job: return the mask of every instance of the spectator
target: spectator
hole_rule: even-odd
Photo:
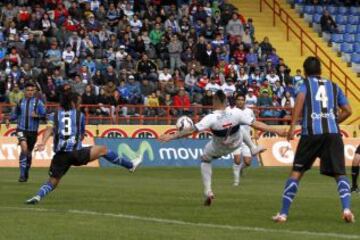
[[[293,81],[292,80],[288,71],[285,66],[286,65],[280,65],[279,67],[279,71],[278,73],[279,79],[282,85],[284,86],[288,83]]]
[[[261,42],[259,46],[261,50],[261,53],[269,54],[271,53],[273,48],[270,42],[269,43],[269,39],[268,37],[264,37],[263,41]]]
[[[230,20],[229,21],[226,27],[226,32],[231,36],[242,36],[244,32],[243,24],[241,22],[236,13],[233,13],[232,15],[232,19]]]
[[[323,15],[322,15],[320,20],[321,30],[323,32],[330,33],[334,33],[338,32],[337,26],[331,15],[329,14],[328,10],[324,10]]]
[[[277,98],[278,99],[282,99],[282,98],[284,95],[284,87],[282,86],[280,81],[278,79],[275,83],[275,84],[272,88],[273,95],[274,94]]]
[[[275,86],[275,82],[278,81],[280,81],[280,79],[278,75],[276,74],[274,69],[271,69],[269,73],[269,74],[266,75],[266,79],[269,83],[271,87],[274,87]]]
[[[81,103],[87,105],[94,105],[98,102],[96,102],[96,97],[93,92],[91,85],[86,85],[85,90],[81,97],[82,99]],[[94,109],[87,107],[86,107],[82,109],[85,113],[89,113],[93,114],[95,113]]]
[[[9,103],[13,105],[17,105],[24,96],[24,95],[23,91],[20,91],[19,86],[18,84],[14,84],[14,85],[12,89],[9,94]]]
[[[182,51],[182,44],[178,39],[177,34],[173,35],[171,40],[169,44],[168,45],[168,50],[170,58],[170,65],[171,71],[174,71],[175,68],[180,68],[182,64],[181,62],[180,55]]]
[[[80,79],[80,75],[76,75],[73,81],[71,81],[71,86],[72,90],[79,94],[81,97],[85,91],[86,84],[82,82],[81,77]]]
[[[292,82],[295,87],[295,89],[299,89],[300,85],[303,84],[304,80],[304,77],[303,77],[300,69],[298,69],[296,70],[296,74],[297,75],[293,76]]]
[[[206,47],[206,51],[202,53],[202,54],[201,58],[200,63],[205,66],[205,70],[206,74],[210,77],[211,76],[212,68],[217,65],[218,61],[216,55],[216,54],[213,50],[211,46],[211,44],[207,44]]]
[[[290,105],[289,105],[292,109],[294,106],[294,102],[295,104],[294,98],[292,97],[290,92],[286,91],[284,95],[281,100],[281,106],[284,107],[285,107],[287,101],[289,101]]]
[[[191,103],[189,98],[187,94],[186,93],[184,88],[181,88],[176,96],[173,97],[173,103],[178,115],[185,115],[190,113],[190,109]]]
[[[210,78],[210,82],[206,84],[205,89],[205,91],[210,90],[214,95],[216,91],[221,89],[221,86],[217,83],[216,82],[216,78],[212,77]]]
[[[251,88],[248,89],[248,94],[247,94],[245,99],[245,103],[247,107],[256,107],[257,105],[257,98],[254,94],[254,90]]]

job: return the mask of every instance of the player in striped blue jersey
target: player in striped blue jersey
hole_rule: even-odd
[[[350,185],[345,170],[344,145],[338,124],[342,122],[352,114],[351,108],[342,90],[334,83],[321,77],[321,64],[319,59],[315,57],[308,57],[305,61],[303,66],[306,78],[300,88],[296,100],[290,128],[288,134],[288,140],[293,140],[295,125],[302,114],[302,129],[301,138],[298,145],[294,159],[292,171],[289,178],[286,183],[282,200],[282,210],[272,219],[276,222],[286,222],[290,206],[296,194],[301,179],[306,171],[311,168],[316,158],[320,158],[320,172],[325,175],[334,177],[337,183],[340,198],[343,212],[343,219],[347,222],[354,222],[354,216],[350,209],[351,194]],[[338,114],[338,108],[341,110]]]
[[[40,120],[46,118],[46,110],[43,102],[40,100],[34,97],[35,90],[35,85],[31,83],[27,83],[25,86],[25,96],[19,102],[15,108],[12,112],[10,118],[5,121],[8,128],[11,121],[17,120],[17,126],[16,133],[21,149],[19,160],[20,173],[19,182],[26,182],[28,179],[32,161],[32,152],[36,142]]]
[[[51,162],[49,173],[50,178],[39,190],[35,196],[26,201],[27,204],[36,204],[53,190],[54,190],[71,166],[79,166],[84,165],[101,157],[103,157],[111,163],[127,168],[130,172],[134,172],[137,167],[142,163],[142,155],[131,161],[119,157],[115,152],[108,150],[106,146],[99,146],[95,145],[90,147],[83,147],[81,142],[85,134],[85,115],[78,110],[79,103],[81,98],[76,94],[69,92],[70,93],[65,93],[61,101],[61,109],[55,112],[49,119],[50,126],[48,126],[45,132],[41,143],[36,146],[36,151],[41,151],[45,149],[45,145],[50,136],[53,135],[54,139],[54,150],[55,154]]]

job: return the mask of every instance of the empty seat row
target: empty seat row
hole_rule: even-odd
[[[331,15],[351,15],[360,16],[360,8],[358,7],[346,7],[326,6],[321,6],[305,5],[300,8],[300,11],[305,14],[322,14],[326,8],[326,10],[328,10]]]

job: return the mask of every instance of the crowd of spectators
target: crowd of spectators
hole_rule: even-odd
[[[232,105],[234,94],[241,93],[245,95],[247,106],[294,106],[295,87],[302,82],[301,70],[297,70],[294,76],[290,76],[290,70],[279,56],[267,37],[259,41],[255,37],[255,30],[252,19],[222,0],[179,0],[175,1],[153,0],[5,0],[1,3],[0,30],[0,102],[9,102],[15,105],[23,95],[22,91],[26,82],[33,81],[38,89],[37,96],[47,102],[58,102],[64,88],[71,88],[82,96],[83,104],[92,104],[98,107],[84,109],[92,114],[111,115],[118,111],[122,115],[137,114],[135,109],[123,105],[146,105],[145,115],[163,115],[163,111],[151,107],[161,106],[177,106],[171,110],[171,114],[176,115],[186,112],[191,113],[191,106],[210,106],[212,102],[212,93],[219,89],[223,89]],[[270,109],[259,112],[262,117],[281,117],[288,116],[289,112]]]

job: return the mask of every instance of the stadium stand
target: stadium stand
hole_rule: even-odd
[[[0,33],[0,99],[2,103],[16,104],[21,97],[24,84],[29,81],[36,83],[38,90],[37,96],[49,104],[57,103],[64,89],[71,88],[82,96],[83,102],[88,106],[83,108],[90,117],[106,116],[112,119],[131,116],[160,117],[167,114],[160,108],[172,108],[166,113],[175,117],[185,113],[190,115],[199,114],[198,111],[183,110],[202,107],[207,91],[221,88],[226,92],[231,104],[235,93],[248,94],[250,86],[261,91],[254,91],[254,96],[260,97],[264,83],[269,85],[269,89],[276,94],[272,98],[271,104],[262,107],[281,107],[276,110],[266,110],[269,118],[282,116],[281,101],[285,96],[282,88],[287,88],[293,94],[295,85],[294,78],[289,75],[289,70],[267,38],[260,42],[255,37],[255,30],[251,17],[241,15],[235,7],[222,1],[155,1],[114,1],[98,0],[84,1],[50,0],[46,1],[9,0],[1,2]],[[267,83],[266,79],[271,71],[279,78],[280,87],[274,82]],[[3,107],[4,112],[9,111],[11,107]]]

